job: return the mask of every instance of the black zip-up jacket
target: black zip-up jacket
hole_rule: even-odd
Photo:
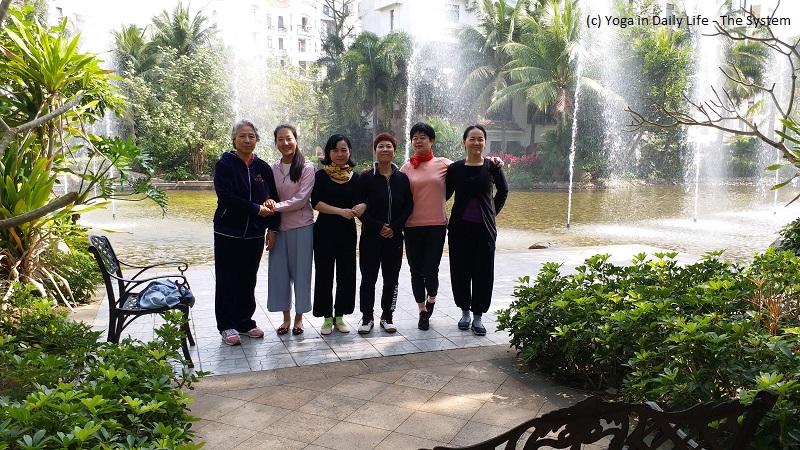
[[[392,163],[392,173],[388,179],[379,173],[376,162],[372,169],[364,171],[359,178],[358,197],[360,203],[366,203],[367,207],[365,212],[360,218],[362,225],[362,235],[378,235],[384,224],[388,224],[393,231],[396,238],[402,238],[402,232],[406,222],[412,211],[413,203],[409,180],[406,174],[400,172],[396,166]]]
[[[248,239],[263,237],[267,229],[278,229],[280,222],[280,214],[276,214],[266,217],[259,216],[260,207],[268,198],[279,202],[276,186],[270,165],[254,155],[253,163],[248,167],[232,150],[223,154],[215,166],[214,175],[214,185],[218,200],[217,208],[214,217],[214,232],[231,237]]]
[[[447,200],[455,193],[455,199],[452,209],[448,226],[449,229],[462,222],[462,217],[470,199],[476,198],[481,211],[482,221],[492,240],[496,239],[497,234],[496,221],[496,215],[500,213],[506,201],[509,190],[503,171],[490,160],[485,159],[477,176],[467,176],[467,167],[464,160],[456,161],[449,166],[445,178]],[[493,185],[495,192],[492,198]]]

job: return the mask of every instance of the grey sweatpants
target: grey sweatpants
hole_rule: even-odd
[[[295,306],[295,312],[299,314],[306,313],[312,310],[311,295],[311,284],[313,249],[313,224],[300,228],[278,232],[275,247],[269,252],[268,267],[268,291],[267,308],[269,312],[291,311],[292,286],[294,288]]]

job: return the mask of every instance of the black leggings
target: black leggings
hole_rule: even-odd
[[[214,233],[215,275],[216,279],[215,292],[215,311],[217,327],[220,332],[229,329],[234,329],[240,332],[246,332],[254,328],[256,324],[252,317],[256,308],[254,292],[257,278],[257,273],[264,248],[264,237],[253,239],[241,239],[226,236]]]
[[[451,282],[455,304],[464,311],[469,310],[477,314],[483,314],[487,312],[490,306],[493,286],[494,270],[495,242],[483,224],[462,222],[451,225],[448,236]]]
[[[391,319],[396,305],[399,273],[402,264],[403,248],[403,240],[402,236],[387,239],[376,235],[362,235],[359,245],[359,263],[361,272],[360,297],[360,310],[363,315],[370,317],[374,315],[375,289],[379,270],[382,270],[383,286],[381,301],[382,319]]]
[[[356,274],[356,230],[353,221],[343,224],[317,220],[314,227],[314,252],[315,280],[313,302],[313,315],[317,317],[329,317],[347,315],[353,312],[355,304]],[[336,280],[336,287],[335,302],[333,293],[334,271]]]
[[[426,301],[426,295],[433,297],[437,296],[439,286],[438,273],[442,255],[446,232],[446,226],[429,226],[409,227],[405,229],[406,252],[411,274],[412,291],[416,302],[421,303]]]

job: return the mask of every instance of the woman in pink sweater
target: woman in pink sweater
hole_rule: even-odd
[[[419,310],[418,329],[429,330],[429,320],[434,308],[439,285],[438,275],[446,234],[447,225],[445,179],[448,167],[453,161],[444,157],[434,157],[433,146],[436,138],[434,129],[427,123],[419,122],[412,126],[409,136],[415,152],[400,170],[409,177],[413,201],[413,208],[405,226],[406,254],[411,274],[412,291]],[[489,158],[495,165],[502,166],[503,162],[498,158]]]

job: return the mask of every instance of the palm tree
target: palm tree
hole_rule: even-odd
[[[522,33],[523,39],[519,42],[509,42],[504,47],[511,59],[504,70],[511,80],[510,84],[495,94],[499,101],[505,101],[522,96],[539,109],[553,111],[559,124],[564,126],[574,107],[574,94],[577,82],[575,59],[581,50],[579,44],[580,17],[578,8],[572,0],[548,0],[540,17],[527,15],[521,18]],[[601,92],[600,84],[596,81],[583,76],[580,81],[582,86]]]
[[[520,40],[520,31],[519,22],[528,4],[528,0],[519,0],[513,8],[507,0],[483,0],[479,7],[478,15],[479,19],[477,26],[468,26],[461,29],[459,35],[462,51],[461,58],[467,69],[467,74],[462,90],[477,97],[474,106],[480,111],[496,112],[503,110],[507,105],[507,98],[497,98],[496,94],[508,86],[509,75],[503,70],[510,60],[504,45]]]
[[[199,12],[191,17],[188,7],[184,8],[181,2],[175,8],[171,15],[165,10],[153,18],[153,23],[155,30],[152,42],[155,47],[175,49],[178,57],[189,54],[208,43],[215,31],[213,27],[206,27],[207,18]]]
[[[146,36],[144,30],[135,25],[122,26],[120,30],[112,32],[115,41],[113,53],[119,70],[124,72],[129,75],[145,75],[158,63],[158,55],[154,46],[151,45]]]
[[[342,55],[340,64],[341,76],[337,83],[338,88],[337,103],[351,123],[358,122],[364,111],[373,111],[373,136],[381,124],[381,112],[390,120],[394,105],[405,89],[407,82],[407,63],[411,55],[411,39],[406,33],[392,33],[382,38],[370,32],[363,32],[355,40],[350,48]]]

